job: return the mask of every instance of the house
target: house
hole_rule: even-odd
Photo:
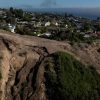
[[[55,25],[58,26],[59,25],[56,21]]]
[[[51,33],[48,32],[41,34],[40,33],[36,35],[39,37],[41,36],[44,37],[50,37],[51,35]]]
[[[85,34],[84,37],[85,38],[89,38],[92,37],[88,34]]]
[[[65,27],[68,28],[68,25],[66,23]]]
[[[79,29],[79,30],[83,27],[82,24],[77,23],[79,24],[77,24],[76,22],[77,29]]]
[[[42,34],[37,34],[38,37],[42,36],[40,35]]]
[[[80,32],[80,34],[85,35],[85,32]]]
[[[17,24],[24,25],[26,24],[27,26],[28,22],[26,21],[19,21],[21,22],[17,22]]]
[[[53,20],[52,23],[53,25],[58,26],[59,26],[58,22],[55,20]]]
[[[42,23],[41,22],[37,22],[36,25],[36,27],[41,27],[42,25]]]
[[[46,36],[49,37],[51,36],[51,33],[47,32],[42,34]]]
[[[0,10],[0,15],[5,15],[6,13],[2,10]]]
[[[46,22],[45,25],[45,27],[50,26],[52,24],[50,22]]]
[[[15,33],[15,30],[16,26],[14,25],[8,24],[8,26],[9,30],[13,33]]]

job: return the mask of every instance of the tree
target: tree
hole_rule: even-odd
[[[23,19],[23,20],[27,21],[31,21],[32,17],[32,15],[28,13],[25,13]]]
[[[85,22],[87,23],[84,23],[83,29],[85,32],[92,31],[92,27],[91,23]]]
[[[9,11],[10,9],[10,13],[12,13],[13,15],[14,11],[13,7],[10,7]]]
[[[94,25],[94,27],[96,31],[100,31],[100,25],[98,24],[99,25]]]
[[[14,9],[14,11],[15,17],[19,18],[23,18],[23,13],[24,13],[22,9]]]
[[[100,20],[100,17],[97,17],[97,20]]]

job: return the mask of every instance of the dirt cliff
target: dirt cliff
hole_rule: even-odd
[[[0,100],[47,100],[46,91],[44,74],[45,70],[44,67],[45,63],[44,62],[45,60],[49,55],[58,51],[63,51],[68,53],[72,55],[78,60],[87,65],[94,66],[99,73],[100,71],[100,54],[97,50],[100,46],[100,41],[98,41],[90,45],[82,43],[72,46],[67,42],[60,42],[58,41],[45,39],[32,36],[22,36],[20,35],[0,32]]]

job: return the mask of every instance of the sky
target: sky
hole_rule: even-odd
[[[61,8],[98,8],[99,7],[100,9],[100,0],[0,0],[0,8],[3,7],[3,8],[6,7],[27,7],[38,8],[45,7],[48,8],[46,7],[51,8],[58,8],[56,7]]]

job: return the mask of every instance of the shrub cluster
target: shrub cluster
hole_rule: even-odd
[[[48,63],[45,68],[46,68],[45,76],[46,80],[47,94],[49,99],[52,100],[100,100],[100,75],[96,72],[94,68],[90,67],[91,68],[86,68],[86,66],[82,64],[82,63],[78,61],[73,57],[67,53],[59,52],[54,54],[53,55],[54,62],[48,61]]]

